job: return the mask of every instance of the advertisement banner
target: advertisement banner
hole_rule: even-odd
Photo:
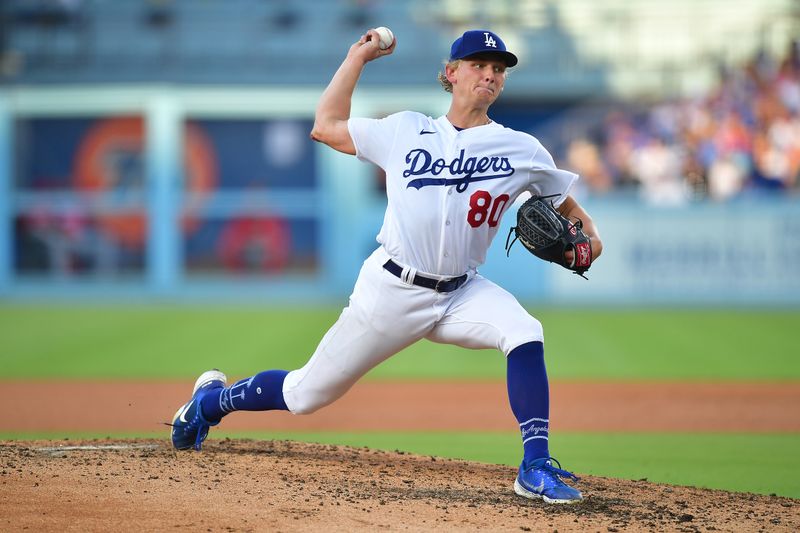
[[[607,302],[657,303],[661,302],[722,304],[727,303],[800,304],[800,204],[790,198],[719,205],[700,204],[674,209],[645,208],[632,204],[604,204],[593,206],[591,212],[600,229],[604,244],[603,255],[588,273],[590,281],[583,283],[567,272],[552,271],[552,296],[559,301],[592,299]]]

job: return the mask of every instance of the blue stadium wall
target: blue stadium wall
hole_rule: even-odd
[[[364,258],[373,250],[385,207],[381,171],[307,139],[320,89],[303,87],[267,89],[123,85],[99,87],[18,87],[0,91],[0,296],[5,300],[242,301],[264,303],[344,303]],[[482,272],[527,302],[568,305],[800,305],[800,204],[792,197],[772,197],[721,203],[699,202],[673,207],[653,207],[632,196],[609,195],[581,198],[598,223],[605,243],[604,257],[589,271],[589,281],[534,259],[517,246],[507,258],[503,245],[514,215],[506,216]],[[446,111],[450,99],[440,90],[406,88],[358,90],[353,106],[355,116],[380,116],[409,107],[436,117]],[[510,103],[494,118],[504,123],[546,120],[546,108]]]

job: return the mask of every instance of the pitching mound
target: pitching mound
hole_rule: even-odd
[[[587,499],[578,506],[552,506],[518,497],[512,492],[515,468],[399,453],[282,441],[212,440],[207,442],[202,453],[175,453],[165,440],[108,441],[8,442],[0,444],[0,528],[5,531],[109,531],[140,530],[244,531],[463,530],[521,531],[800,531],[800,502],[793,499],[670,486],[586,476],[579,485]]]

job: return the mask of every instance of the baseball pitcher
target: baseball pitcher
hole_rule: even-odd
[[[175,449],[199,449],[210,428],[232,411],[287,410],[295,414],[312,413],[336,400],[373,367],[420,339],[477,349],[496,348],[507,359],[507,387],[511,409],[519,423],[523,455],[514,489],[517,494],[551,503],[573,503],[582,500],[581,492],[563,480],[578,480],[559,465],[549,452],[549,388],[544,359],[543,327],[511,294],[477,272],[506,212],[520,194],[528,192],[538,204],[518,214],[517,238],[536,255],[583,274],[603,249],[593,220],[568,192],[579,176],[555,167],[552,157],[536,138],[494,122],[487,111],[503,91],[508,69],[519,62],[496,33],[484,30],[467,31],[453,43],[439,82],[453,96],[448,113],[435,119],[409,110],[378,119],[350,117],[351,99],[365,64],[393,53],[398,41],[380,45],[382,34],[371,29],[352,46],[321,97],[311,135],[314,140],[378,166],[386,171],[388,204],[377,240],[379,246],[364,262],[348,304],[305,365],[293,371],[268,370],[227,386],[225,374],[213,369],[198,377],[190,400],[177,411],[172,423],[171,437]]]

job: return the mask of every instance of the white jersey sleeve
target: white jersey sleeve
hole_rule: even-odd
[[[386,170],[388,156],[395,144],[400,125],[410,112],[399,112],[380,119],[362,118],[349,118],[348,123],[348,128],[351,138],[356,149],[356,155],[360,160],[373,163]]]
[[[534,154],[531,165],[530,174],[530,185],[529,189],[532,194],[544,196],[554,195],[553,204],[558,207],[565,199],[574,183],[578,180],[578,175],[572,172],[557,168],[552,157],[548,151],[536,140],[537,149]]]

